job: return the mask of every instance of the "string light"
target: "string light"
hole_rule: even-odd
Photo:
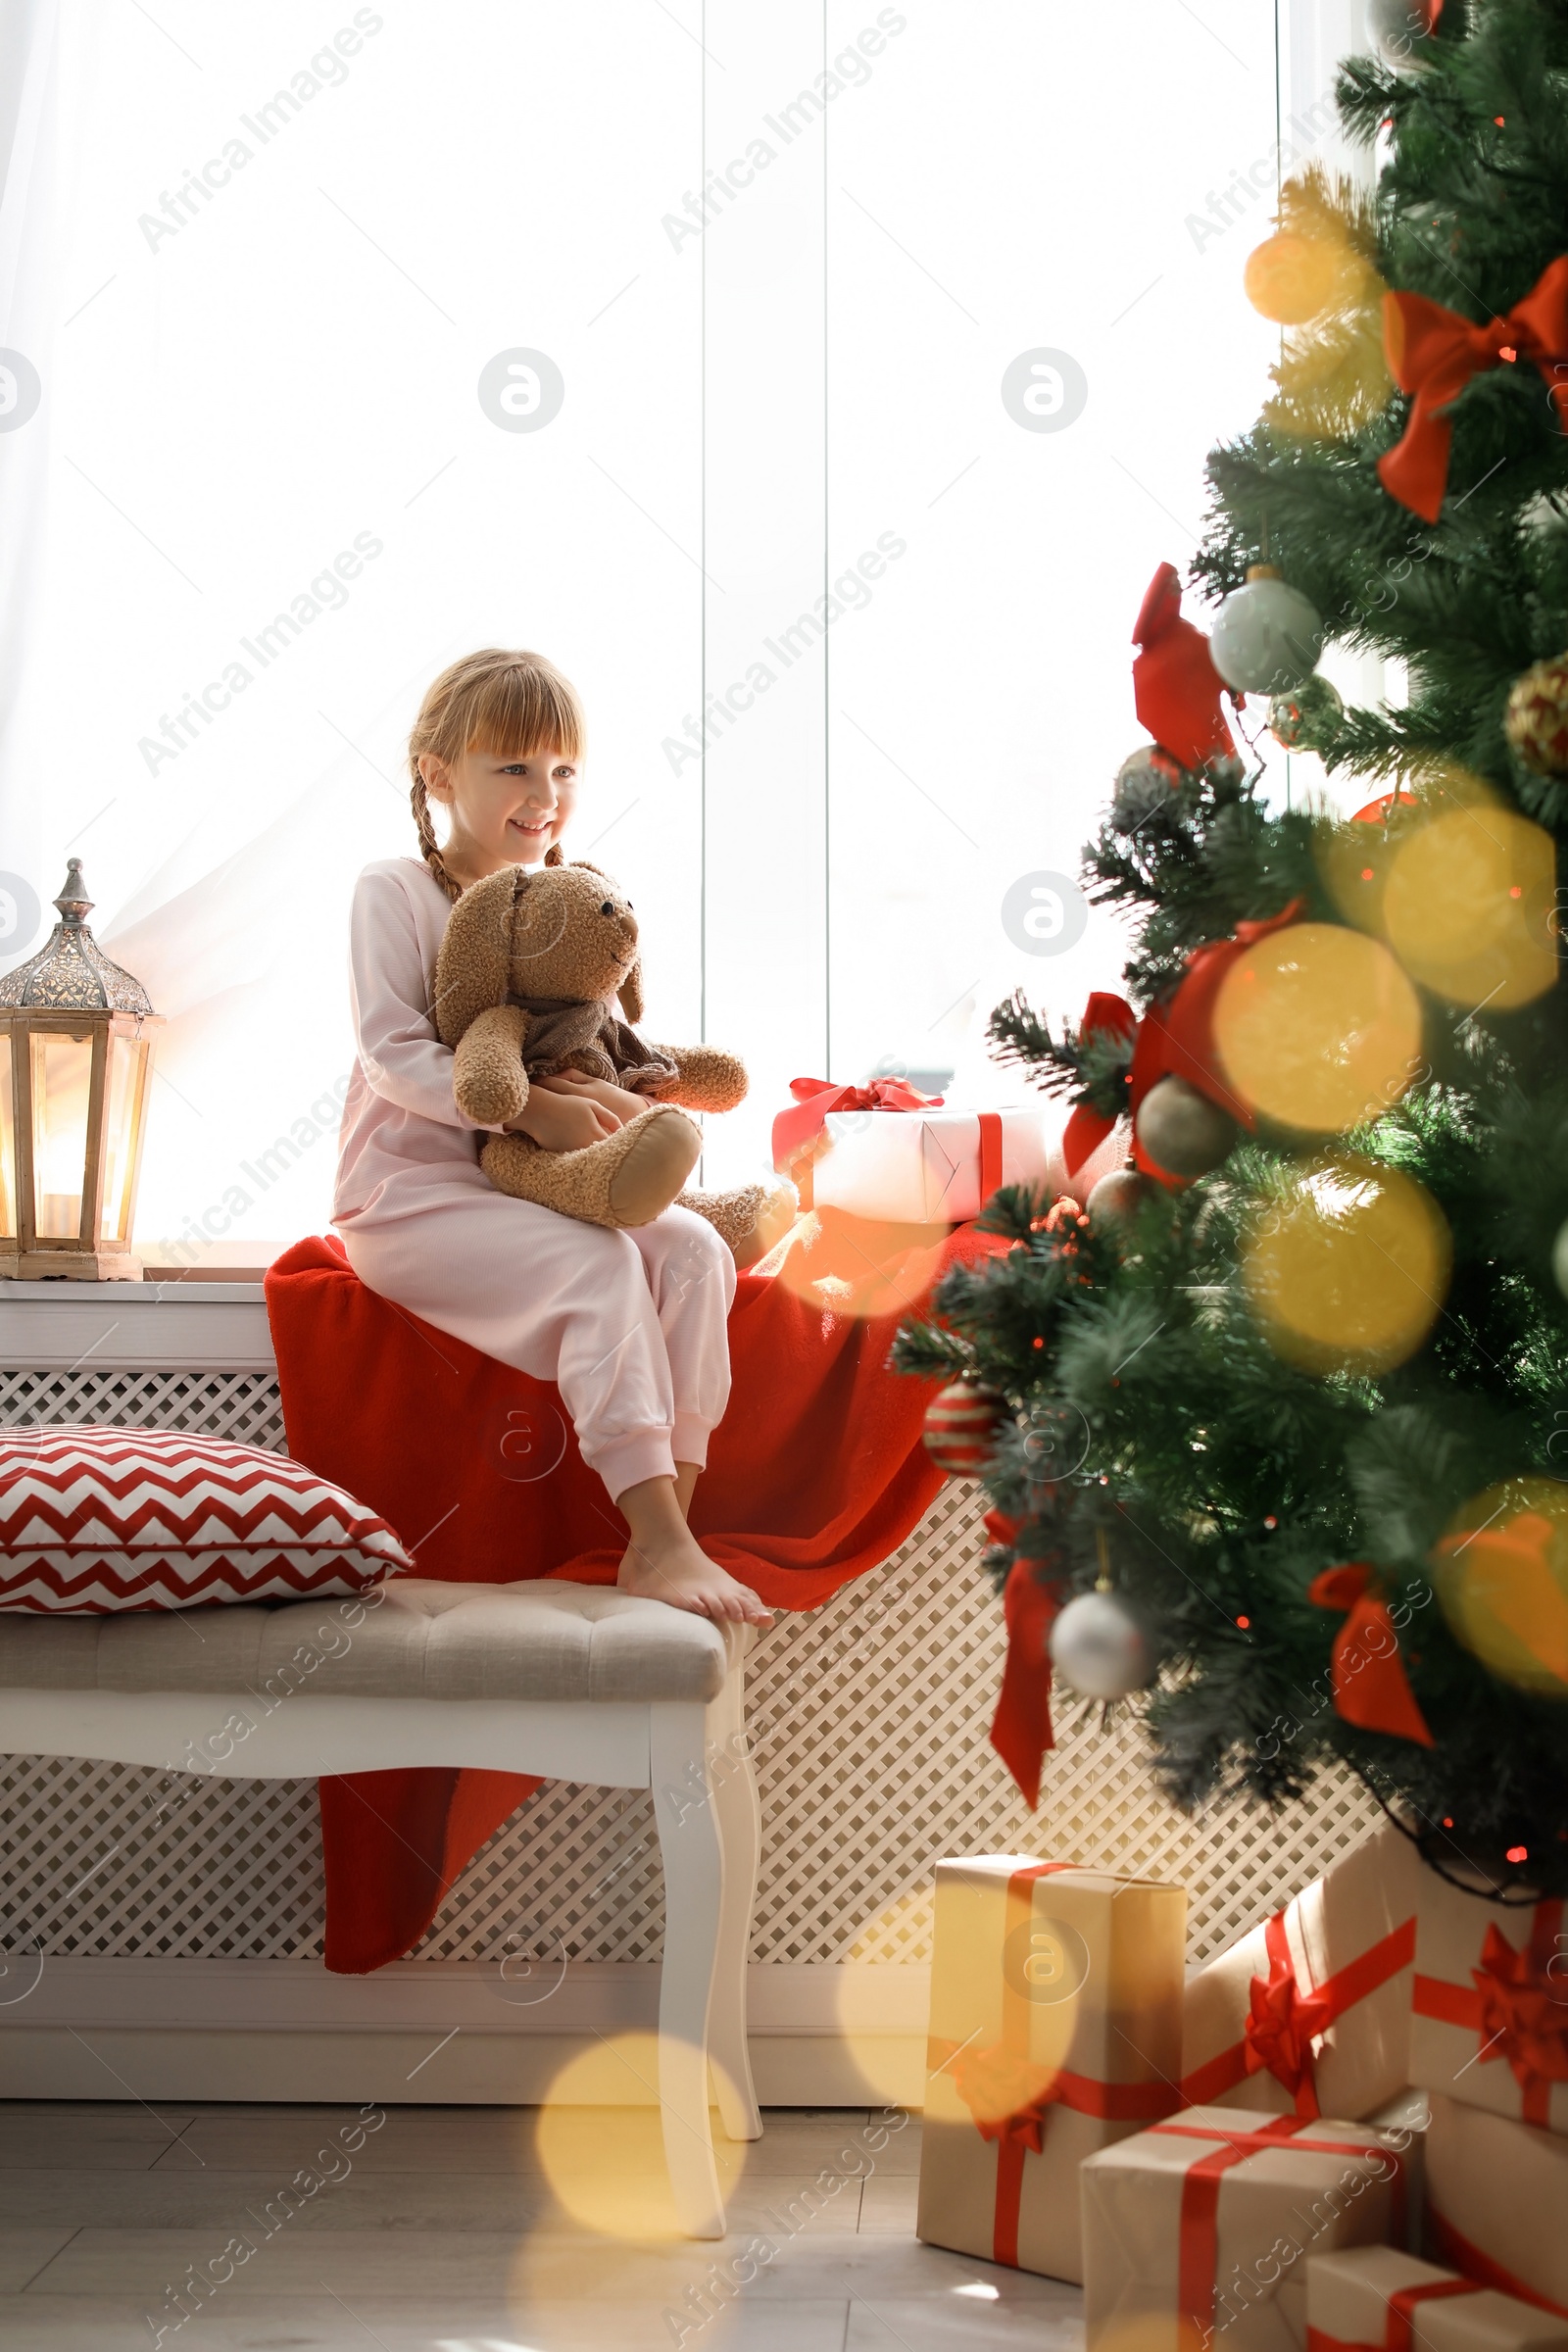
[[[1520,1864],[1529,1860],[1529,1849],[1522,1845],[1515,1845],[1506,1850],[1506,1859],[1511,1864]]]
[[[1251,1619],[1246,1615],[1239,1615],[1235,1621],[1240,1630],[1250,1630]]]

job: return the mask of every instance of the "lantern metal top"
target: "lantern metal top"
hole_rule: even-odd
[[[142,984],[104,955],[84,921],[94,903],[87,897],[79,858],[72,858],[60,896],[54,902],[61,918],[42,951],[0,979],[0,1007],[29,1007],[53,1010],[104,1010],[150,1016],[154,1010]]]

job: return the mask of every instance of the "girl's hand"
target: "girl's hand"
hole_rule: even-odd
[[[525,1134],[544,1149],[555,1152],[576,1151],[615,1134],[623,1123],[611,1109],[574,1090],[559,1091],[551,1081],[538,1081],[531,1087],[528,1100],[516,1118],[507,1123],[507,1131]]]
[[[536,1081],[538,1086],[578,1099],[589,1098],[613,1114],[617,1128],[649,1108],[649,1100],[629,1090],[574,1070],[568,1070]]]

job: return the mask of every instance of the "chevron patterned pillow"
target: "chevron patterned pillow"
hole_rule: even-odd
[[[0,1431],[0,1609],[73,1614],[183,1608],[194,1605],[353,1594],[414,1565],[388,1524],[348,1493],[277,1453],[185,1432],[94,1426],[51,1426]]]

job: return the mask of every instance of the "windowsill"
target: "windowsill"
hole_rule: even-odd
[[[275,1371],[260,1268],[240,1280],[171,1278],[138,1282],[0,1281],[0,1369],[47,1371]]]

